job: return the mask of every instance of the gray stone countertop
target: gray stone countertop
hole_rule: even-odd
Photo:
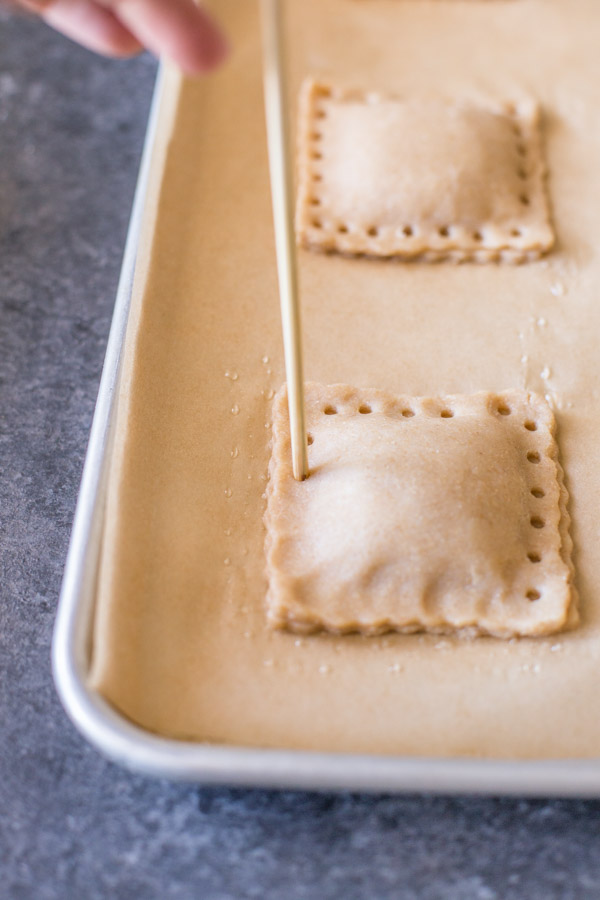
[[[37,23],[0,9],[0,518],[1,524],[0,641],[0,897],[45,900],[204,898],[262,898],[473,900],[600,898],[600,802],[582,801],[301,793],[184,786],[132,775],[105,760],[76,733],[57,700],[49,670],[51,633],[81,469],[103,358],[156,65],[146,56],[127,63],[100,60]]]

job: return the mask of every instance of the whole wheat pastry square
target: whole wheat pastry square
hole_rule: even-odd
[[[520,262],[538,258],[552,247],[554,241],[545,189],[545,166],[542,154],[538,105],[525,98],[516,103],[478,103],[466,100],[450,102],[440,98],[405,98],[340,88],[311,79],[302,89],[299,132],[299,185],[296,215],[297,240],[305,247],[355,254],[411,259],[497,261]]]
[[[578,618],[571,560],[567,496],[557,452],[554,416],[542,397],[523,391],[437,397],[395,396],[379,390],[364,390],[345,385],[307,384],[306,403],[310,475],[304,483],[293,480],[285,385],[274,398],[272,448],[265,520],[267,529],[268,621],[274,627],[304,633],[322,630],[340,634],[351,632],[373,635],[387,631],[488,634],[500,637],[546,635],[574,625]]]

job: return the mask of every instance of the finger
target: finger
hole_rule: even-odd
[[[94,0],[21,0],[23,6],[39,13],[44,20],[57,30],[90,49],[103,54],[124,57],[140,52],[143,48],[138,40],[111,10],[98,5]]]
[[[174,61],[188,74],[197,74],[211,70],[223,60],[228,51],[227,42],[223,34],[206,12],[197,6],[194,0],[99,0],[106,8],[111,10],[129,31],[145,46],[159,56],[164,55]]]

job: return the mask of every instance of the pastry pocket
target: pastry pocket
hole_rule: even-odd
[[[543,398],[523,391],[418,398],[339,385],[308,384],[306,394],[310,476],[304,483],[293,480],[286,389],[275,395],[273,417],[273,442],[265,519],[267,528],[268,618],[272,626],[302,633],[321,630],[370,635],[388,631],[467,632],[502,637],[551,634],[577,622],[572,573],[567,496],[557,455],[554,416]]]
[[[520,262],[537,258],[549,249],[554,242],[544,184],[545,168],[542,155],[537,105],[528,99],[515,104],[480,105],[470,102],[449,102],[439,99],[403,99],[381,94],[340,89],[312,80],[303,86],[299,133],[299,188],[296,215],[297,239],[302,246],[344,253],[406,258]]]

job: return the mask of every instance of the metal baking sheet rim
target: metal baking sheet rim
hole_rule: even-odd
[[[114,709],[87,684],[88,652],[93,616],[97,566],[101,541],[105,482],[108,466],[122,354],[128,319],[140,232],[162,97],[166,87],[165,71],[161,68],[154,93],[103,370],[82,477],[53,636],[52,661],[55,684],[65,710],[82,735],[104,755],[132,770],[183,781],[297,789],[498,794],[541,796],[600,796],[600,760],[549,760],[515,761],[463,758],[424,758],[339,754],[212,745],[166,739],[139,728]]]

